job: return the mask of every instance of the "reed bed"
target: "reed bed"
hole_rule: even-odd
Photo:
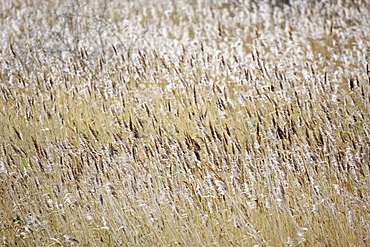
[[[370,246],[370,240],[370,165],[370,66],[370,1],[168,1],[47,1],[43,2],[6,0],[1,3],[0,138],[0,233],[2,246]]]

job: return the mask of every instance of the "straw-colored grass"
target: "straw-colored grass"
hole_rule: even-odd
[[[370,105],[370,1],[143,1],[20,1],[6,0],[1,2],[0,87],[0,231],[2,246],[334,246],[370,246],[370,177]]]

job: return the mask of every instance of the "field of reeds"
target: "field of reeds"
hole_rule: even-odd
[[[209,0],[150,1],[146,0],[124,1],[85,0],[71,1],[27,1],[5,0],[0,3],[0,63],[0,246],[370,246],[370,240],[370,60],[370,1],[267,1]]]

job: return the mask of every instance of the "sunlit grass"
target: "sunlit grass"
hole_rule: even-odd
[[[370,151],[369,106],[370,90],[369,46],[370,42],[369,2],[333,3],[266,1],[205,1],[163,2],[159,1],[65,2],[53,1],[39,5],[4,1],[0,20],[4,30],[1,35],[0,110],[0,235],[5,246],[234,246],[369,246],[369,169]]]

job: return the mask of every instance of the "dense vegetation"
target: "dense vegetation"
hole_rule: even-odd
[[[351,246],[370,246],[370,151],[370,67],[370,1],[202,1],[192,0],[170,1],[89,1],[20,1],[6,0],[1,2],[0,91],[0,233],[2,246]]]

